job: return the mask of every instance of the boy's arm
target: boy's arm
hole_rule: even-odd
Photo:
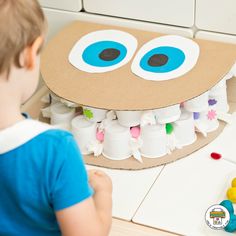
[[[57,219],[63,236],[108,236],[109,231],[110,227],[110,218],[108,221],[107,217],[102,217],[109,214],[104,212],[100,218],[99,212],[97,212],[93,198],[89,198],[82,202],[70,207],[60,211],[56,212]]]
[[[62,232],[63,236],[108,236],[111,224],[111,219],[112,200],[111,196],[112,188],[111,182],[108,176],[104,173],[100,171],[93,171],[89,171],[89,180],[95,192],[93,198],[90,197],[82,202],[62,210],[56,212],[57,219]]]

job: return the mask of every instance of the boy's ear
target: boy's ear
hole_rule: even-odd
[[[42,36],[40,36],[37,38],[36,39],[31,46],[28,46],[25,50],[25,68],[27,68],[29,70],[33,70],[35,66],[36,62],[36,60],[38,52],[40,49],[43,43],[43,39]]]

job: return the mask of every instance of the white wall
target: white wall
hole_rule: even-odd
[[[39,0],[43,7],[49,22],[49,38],[55,34],[58,30],[71,21],[78,19],[83,20],[124,26],[167,33],[178,34],[189,37],[195,37],[236,43],[236,0],[147,0],[62,0]]]

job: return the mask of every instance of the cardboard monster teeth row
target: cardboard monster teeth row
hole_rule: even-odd
[[[45,116],[51,116],[51,124],[58,125],[65,129],[71,129],[79,145],[87,163],[111,168],[134,169],[140,169],[167,163],[181,158],[205,145],[218,135],[222,129],[222,125],[218,118],[223,118],[229,110],[226,81],[236,74],[232,68],[236,58],[236,45],[202,40],[191,39],[175,35],[162,35],[158,33],[78,21],[64,28],[47,46],[42,56],[41,72],[45,82],[52,93],[63,99],[64,104],[58,103],[43,111]],[[76,103],[83,107],[83,114],[76,115]]]
[[[42,109],[43,116],[51,119],[51,124],[57,127],[71,131],[79,145],[81,151],[83,155],[92,155],[96,157],[102,156],[113,161],[119,161],[129,159],[131,156],[141,163],[143,163],[143,157],[148,158],[159,158],[172,153],[176,149],[181,149],[197,141],[197,137],[196,132],[201,133],[202,136],[207,137],[207,134],[218,129],[219,123],[217,114],[227,114],[229,107],[227,97],[227,91],[226,80],[224,79],[210,90],[199,96],[182,103],[163,108],[145,111],[112,111],[84,106],[83,113],[77,114],[75,108],[79,106],[51,94],[51,103],[50,107]]]

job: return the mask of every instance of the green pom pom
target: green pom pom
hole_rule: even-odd
[[[171,123],[167,123],[166,126],[166,132],[167,134],[171,134],[173,132],[174,128],[172,124]]]
[[[89,119],[92,119],[93,118],[93,114],[91,110],[87,109],[84,109],[83,112],[84,116]]]
[[[234,214],[234,208],[232,202],[229,200],[225,200],[221,202],[220,205],[224,206],[229,212],[230,214]]]

